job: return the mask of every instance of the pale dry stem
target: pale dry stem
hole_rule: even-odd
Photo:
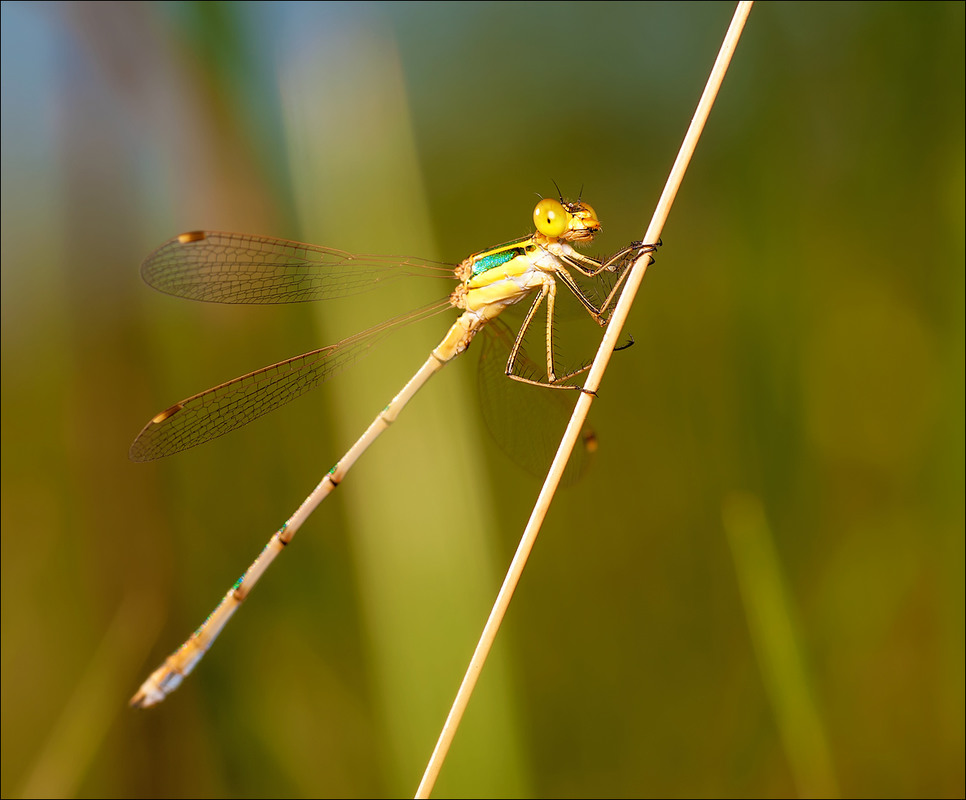
[[[579,398],[490,614],[416,793],[416,798],[427,798],[431,792],[494,640],[583,425],[612,353],[616,347],[624,325],[651,258],[646,252],[633,265],[624,290],[605,331],[601,344]],[[644,237],[643,242],[657,242],[722,82],[753,2],[740,2],[725,37],[705,88]]]

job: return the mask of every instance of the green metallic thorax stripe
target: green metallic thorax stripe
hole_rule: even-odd
[[[498,267],[525,253],[522,248],[515,248],[497,252],[492,252],[484,255],[474,262],[472,270],[472,274],[474,277],[492,269]]]
[[[473,263],[472,272],[473,277],[495,268],[503,265],[517,257],[526,255],[528,250],[532,249],[532,243],[529,238],[498,247],[480,254]]]

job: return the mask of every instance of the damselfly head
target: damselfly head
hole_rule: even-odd
[[[601,229],[601,224],[595,211],[589,204],[579,201],[575,203],[567,203],[566,207],[571,217],[568,233],[560,237],[565,240],[575,242],[589,242]]]
[[[589,242],[602,228],[596,213],[590,205],[580,201],[576,202],[560,201],[550,198],[544,198],[538,202],[534,210],[534,221],[538,232],[547,237],[569,242]]]

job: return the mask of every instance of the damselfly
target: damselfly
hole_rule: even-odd
[[[227,433],[297,397],[343,369],[369,347],[400,326],[452,307],[463,312],[427,360],[280,528],[207,619],[142,685],[130,703],[141,708],[159,703],[190,673],[275,557],[289,543],[303,522],[343,479],[357,459],[394,420],[417,391],[444,365],[466,350],[477,333],[510,306],[529,296],[534,298],[509,349],[505,375],[517,381],[555,389],[580,389],[568,382],[586,370],[587,366],[559,370],[553,343],[558,281],[575,297],[595,322],[604,326],[631,259],[656,247],[636,242],[603,262],[578,253],[573,246],[588,244],[602,228],[595,211],[587,203],[548,199],[539,200],[533,212],[535,234],[471,255],[454,268],[422,259],[356,255],[334,249],[265,237],[202,231],[183,234],[162,245],[142,264],[142,277],[154,288],[175,296],[211,302],[273,304],[341,297],[361,292],[380,282],[406,274],[447,275],[459,283],[447,299],[389,321],[337,343],[273,365],[196,394],[156,415],[139,434],[129,450],[132,461],[147,461],[170,455]],[[543,304],[546,313],[545,362],[535,373],[523,350],[524,338]],[[599,299],[583,291],[571,271],[587,279],[608,279]]]

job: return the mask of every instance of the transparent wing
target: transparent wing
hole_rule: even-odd
[[[493,438],[510,459],[538,478],[545,477],[579,393],[525,384],[508,378],[505,373],[508,356],[515,337],[511,329],[498,318],[489,322],[479,337],[482,341],[478,374],[478,387],[483,418]],[[565,486],[574,483],[586,470],[597,447],[596,435],[589,424],[585,424],[562,479]],[[546,372],[521,353],[517,357],[516,371],[528,375],[539,375]]]
[[[238,428],[298,397],[340,372],[367,352],[374,344],[400,327],[431,316],[451,307],[448,300],[443,300],[419,310],[400,316],[332,345],[271,365],[190,397],[155,416],[141,431],[131,446],[129,453],[131,460],[139,462],[158,459],[201,444]]]
[[[351,254],[340,250],[274,238],[213,231],[197,231],[179,235],[162,245],[145,259],[141,267],[142,278],[155,289],[174,296],[201,301],[237,304],[269,304],[302,302],[353,295],[399,277],[417,275],[455,279],[452,266],[414,257],[395,257]]]

